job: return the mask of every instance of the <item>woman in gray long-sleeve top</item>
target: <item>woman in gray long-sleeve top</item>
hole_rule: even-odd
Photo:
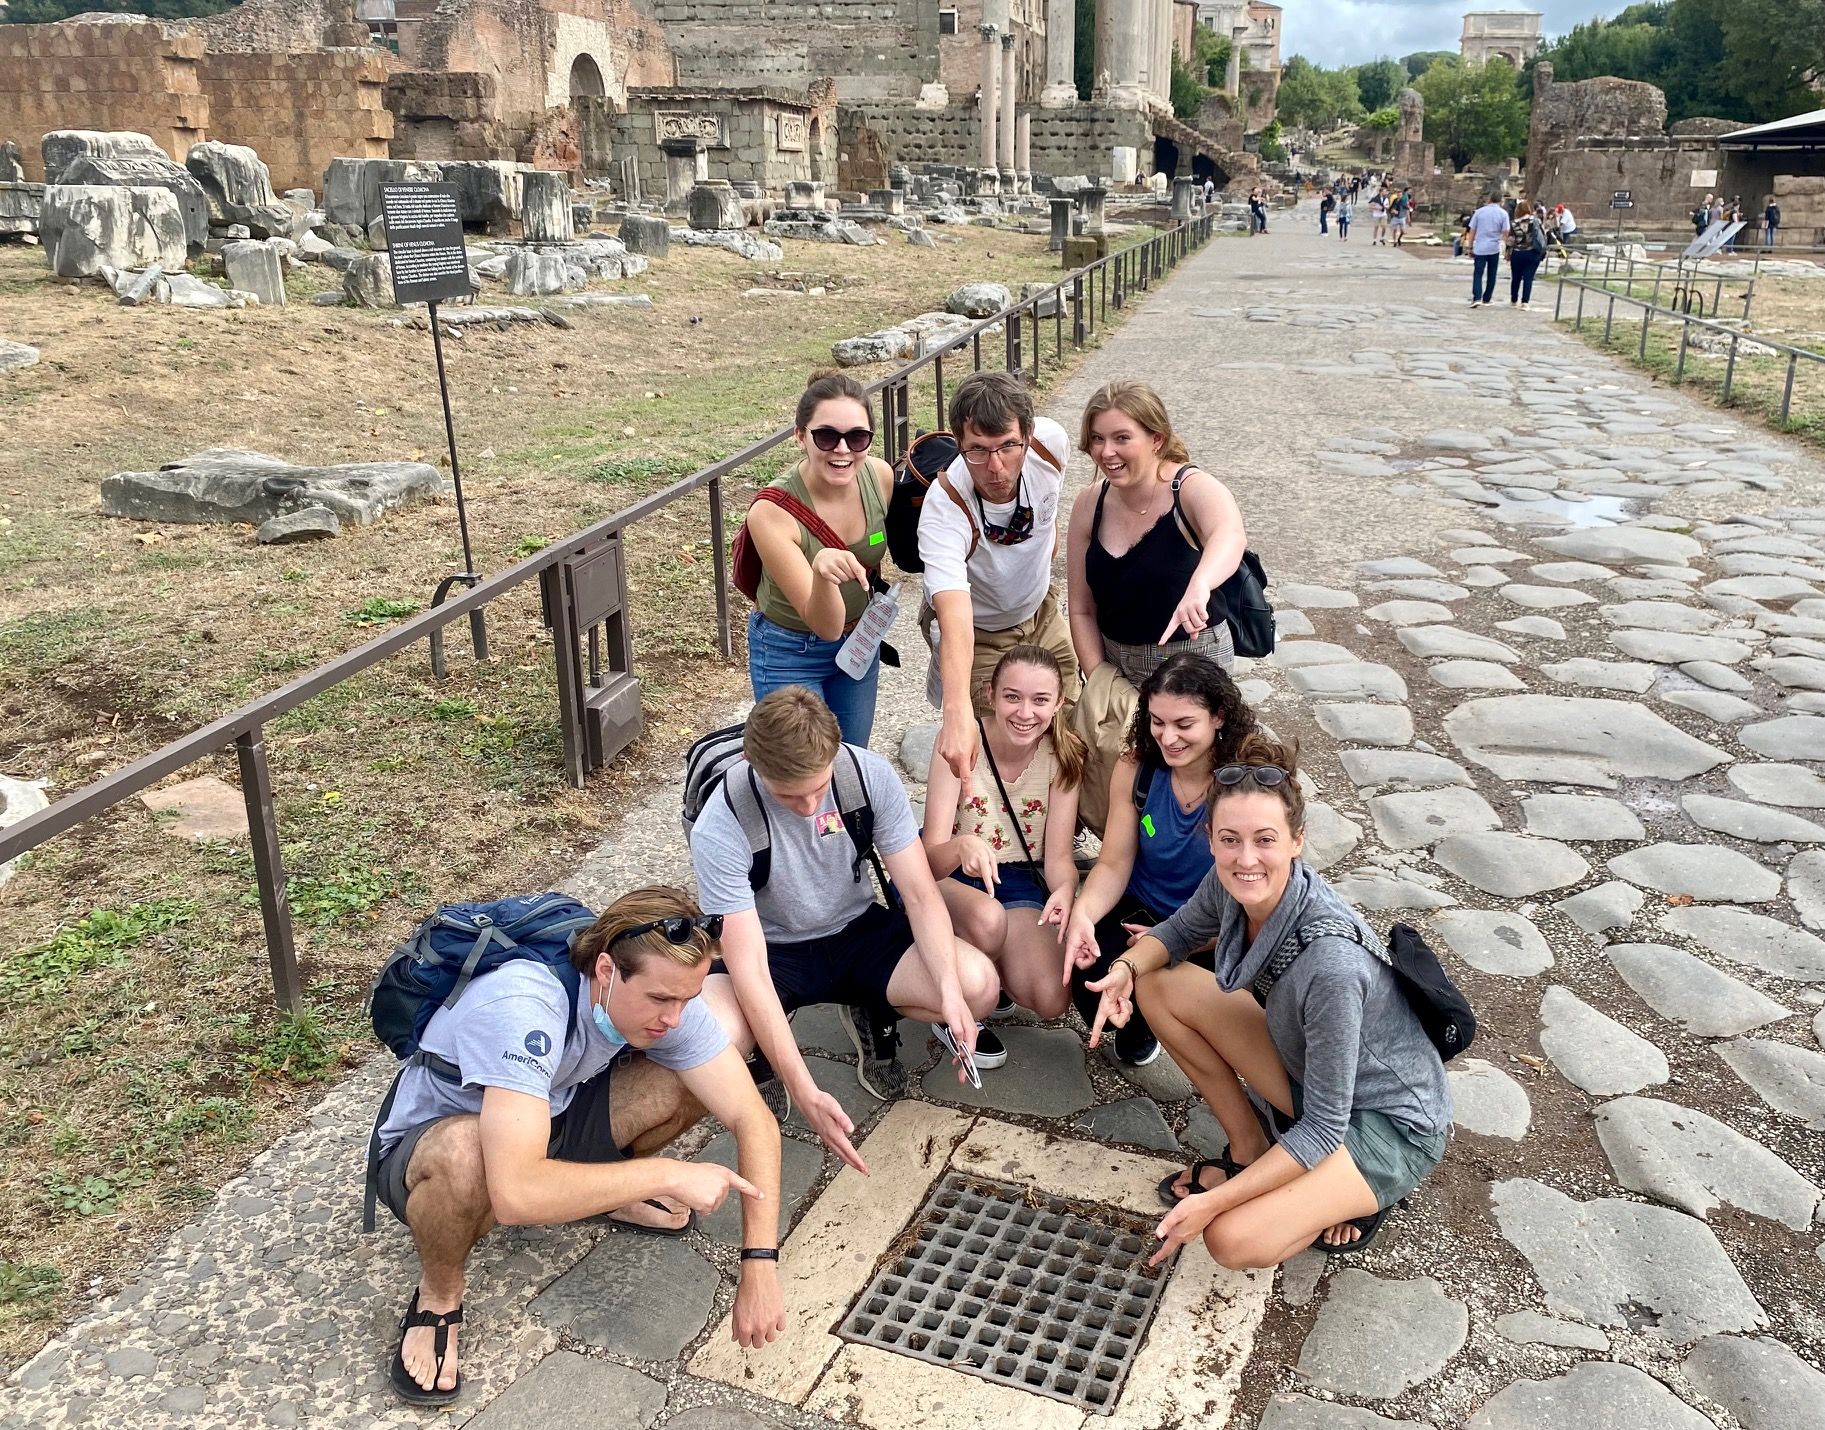
[[[1332,1253],[1363,1249],[1388,1210],[1429,1174],[1443,1156],[1452,1111],[1444,1067],[1378,950],[1377,935],[1323,879],[1302,862],[1305,805],[1296,778],[1296,748],[1255,733],[1243,744],[1235,763],[1215,770],[1209,813],[1215,867],[1177,913],[1144,935],[1091,987],[1102,995],[1090,1043],[1097,1046],[1104,1024],[1122,1026],[1139,1000],[1159,1037],[1200,1091],[1229,1137],[1228,1153],[1162,1182],[1160,1195],[1173,1208],[1161,1223],[1159,1260],[1200,1236],[1216,1261],[1232,1269],[1273,1266],[1312,1244]],[[1241,1081],[1277,1110],[1275,1141],[1256,1118]],[[1185,959],[1214,937],[1215,977]],[[1282,951],[1297,955],[1273,978],[1269,958]]]

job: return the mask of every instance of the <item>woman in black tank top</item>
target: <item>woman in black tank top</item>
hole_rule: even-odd
[[[1226,669],[1233,665],[1233,650],[1220,587],[1237,568],[1247,544],[1240,510],[1225,485],[1191,463],[1156,393],[1138,381],[1106,384],[1092,398],[1083,416],[1082,443],[1103,477],[1080,493],[1072,510],[1068,543],[1070,628],[1084,675],[1110,661],[1137,687],[1165,658],[1186,650],[1203,653]]]

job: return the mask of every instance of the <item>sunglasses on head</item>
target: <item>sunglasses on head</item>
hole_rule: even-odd
[[[673,916],[636,925],[617,934],[610,941],[609,948],[624,940],[655,932],[660,933],[670,944],[682,946],[690,942],[694,932],[700,930],[712,940],[719,940],[723,928],[724,915],[717,914],[704,916]]]
[[[815,446],[821,451],[833,453],[842,444],[852,453],[865,452],[872,444],[874,433],[868,427],[845,430],[821,426],[810,429],[809,434]]]
[[[1234,764],[1217,768],[1212,777],[1216,784],[1227,788],[1237,786],[1245,780],[1251,780],[1258,786],[1264,788],[1276,788],[1291,778],[1289,772],[1277,766],[1262,764]]]

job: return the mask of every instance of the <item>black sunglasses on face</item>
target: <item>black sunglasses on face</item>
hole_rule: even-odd
[[[845,431],[829,427],[811,428],[809,434],[815,446],[823,452],[834,452],[841,443],[852,453],[865,452],[872,444],[874,433],[868,428],[858,428]]]
[[[1263,788],[1276,788],[1291,778],[1289,772],[1277,766],[1261,764],[1235,764],[1218,768],[1212,776],[1215,783],[1224,787],[1235,787],[1246,779]]]
[[[701,930],[712,940],[719,940],[724,925],[724,915],[717,914],[704,916],[674,916],[636,925],[616,935],[610,942],[609,948],[622,941],[658,931],[670,944],[682,946],[689,943],[694,931]]]

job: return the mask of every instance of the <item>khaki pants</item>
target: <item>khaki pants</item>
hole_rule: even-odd
[[[1020,644],[1038,645],[1050,651],[1061,665],[1063,705],[1068,709],[1075,700],[1079,689],[1078,666],[1067,623],[1061,613],[1055,591],[1049,591],[1032,617],[1017,626],[998,631],[975,630],[970,681],[972,704],[977,714],[986,719],[992,712],[988,687],[994,668],[1007,651]],[[919,624],[936,661],[935,613],[928,603],[920,611]]]

